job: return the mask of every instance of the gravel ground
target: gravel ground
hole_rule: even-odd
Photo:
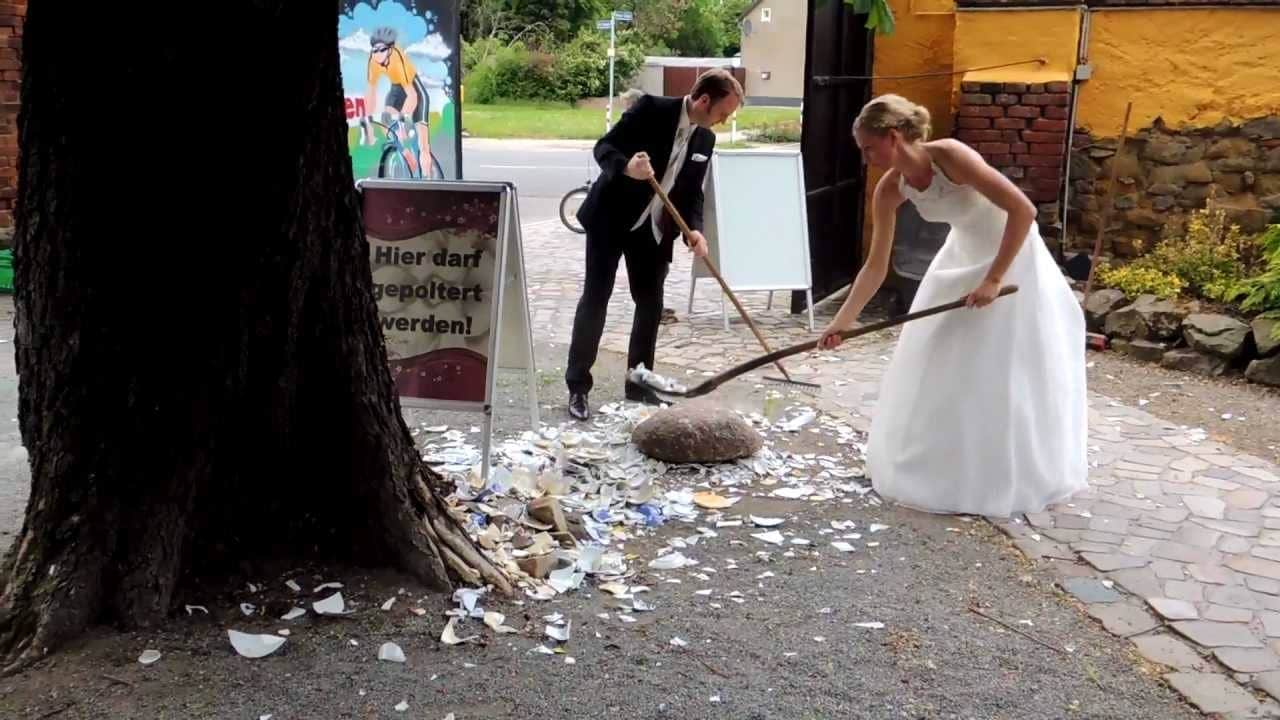
[[[481,643],[449,648],[438,642],[449,602],[394,574],[339,568],[304,568],[274,577],[238,578],[221,590],[192,590],[182,601],[207,605],[212,616],[180,614],[158,630],[122,635],[103,628],[25,674],[0,680],[0,717],[7,718],[398,718],[570,718],[616,716],[630,718],[1198,718],[1132,653],[1129,643],[1105,632],[1055,587],[1047,573],[1031,569],[1000,533],[984,523],[851,502],[813,503],[751,498],[731,510],[787,518],[779,531],[814,542],[813,547],[772,548],[752,538],[752,527],[729,528],[685,551],[701,565],[664,574],[646,568],[647,560],[673,537],[689,537],[699,524],[674,523],[626,546],[656,609],[629,625],[619,622],[608,595],[585,588],[550,602],[491,602],[520,633],[500,636],[484,630]],[[296,602],[283,580],[296,577],[309,603],[313,584],[337,579],[357,613],[342,619],[308,617],[292,622],[242,618],[236,604],[253,601],[275,619]],[[288,626],[293,631],[282,651],[258,661],[237,657],[228,646],[225,628],[267,633]],[[573,621],[565,657],[528,653],[544,640],[542,615],[559,612]],[[853,521],[864,536],[853,553],[839,554],[818,531],[834,520]],[[546,422],[565,422],[559,368],[547,368],[541,377]],[[596,404],[620,396],[622,364],[617,356],[602,354]],[[528,422],[518,410],[523,384],[504,382],[499,427],[511,432]],[[404,666],[375,660],[379,645],[387,640],[400,644],[409,659]],[[791,449],[832,451],[822,434],[801,432]],[[412,420],[468,427],[475,418],[424,412]],[[147,647],[162,651],[162,660],[145,668],[135,660]],[[723,395],[725,403],[747,408],[760,401],[751,395]],[[542,346],[539,357],[559,358],[565,349]],[[1019,633],[969,610],[974,605]],[[249,593],[246,580],[266,585],[263,593]],[[393,595],[400,598],[390,612],[378,607]],[[873,535],[872,522],[888,526]]]

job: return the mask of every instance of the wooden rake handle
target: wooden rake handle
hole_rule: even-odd
[[[843,341],[877,332],[923,318],[966,307],[967,297],[956,300],[840,332]],[[820,338],[787,347],[757,358],[730,369],[710,379],[706,384],[713,388],[728,380],[751,371],[782,358],[817,349]],[[997,298],[1015,294],[1020,288],[1016,285],[1006,285],[998,292]]]
[[[766,340],[754,322],[708,257],[702,257],[703,262],[712,275],[716,279],[723,291],[729,298],[766,353],[773,353]],[[687,238],[693,231],[687,224],[654,177],[650,175],[648,182],[676,223],[683,235]],[[773,363],[788,382],[793,381],[789,374],[779,361]],[[689,241],[685,240],[686,246]]]
[[[772,352],[753,359],[725,371],[682,393],[664,392],[663,394],[677,395],[688,398],[703,396],[713,391],[726,382],[753,370],[781,359],[817,348],[820,337]],[[840,337],[846,340],[876,332],[922,318],[965,307],[967,303],[967,297],[863,326],[842,331]],[[1010,285],[1002,288],[998,294],[999,298],[1018,292],[1018,285]]]

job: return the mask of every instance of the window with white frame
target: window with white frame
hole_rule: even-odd
[[[771,8],[761,8],[760,14],[760,18],[762,23],[767,23],[771,22],[772,17],[772,13]]]

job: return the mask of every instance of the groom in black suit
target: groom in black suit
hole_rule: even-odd
[[[679,228],[647,181],[655,177],[693,232],[683,240],[695,255],[705,256],[708,247],[702,234],[703,182],[716,139],[712,127],[725,121],[742,104],[743,88],[728,71],[715,68],[698,77],[689,95],[681,98],[642,96],[595,146],[594,156],[603,171],[576,215],[586,231],[586,269],[583,293],[576,310],[566,374],[570,415],[582,421],[590,416],[588,397],[593,381],[590,370],[595,361],[620,258],[625,258],[630,289],[635,308],[628,352],[628,370],[641,365],[653,370],[656,340],[663,306],[663,288]],[[652,391],[627,381],[625,389],[626,399],[654,404],[662,402]]]

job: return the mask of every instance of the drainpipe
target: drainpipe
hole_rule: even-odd
[[[1063,175],[1062,197],[1060,206],[1061,230],[1058,258],[1060,264],[1065,264],[1065,247],[1068,237],[1069,202],[1071,186],[1070,174],[1079,97],[1080,83],[1091,78],[1092,68],[1088,61],[1088,46],[1090,33],[1091,11],[1089,7],[1081,5],[1080,31],[1077,53],[1077,61],[1072,80],[1072,94],[1068,122],[1066,141],[1065,164]]]

